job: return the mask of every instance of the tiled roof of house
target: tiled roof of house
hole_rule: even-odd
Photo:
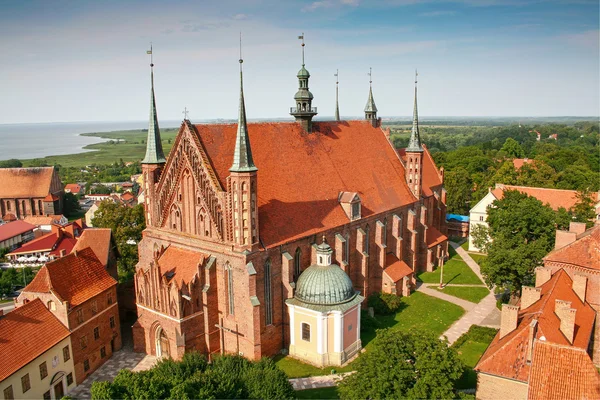
[[[579,236],[576,241],[561,248],[551,251],[544,259],[544,261],[549,261],[575,265],[593,269],[600,270],[600,226],[595,226]]]
[[[533,359],[529,381],[528,400],[553,400],[576,399],[600,399],[600,376],[589,356],[584,349],[556,345],[547,342],[537,341],[534,347]]]
[[[63,215],[50,215],[46,216],[29,216],[25,217],[25,221],[35,225],[44,225],[59,224],[62,219],[64,218]]]
[[[45,306],[39,298],[34,300],[19,307],[0,318],[0,355],[0,382],[8,377],[69,336],[70,332]]]
[[[587,302],[583,303],[572,288],[572,280],[562,268],[554,274],[548,282],[541,286],[541,295],[540,299],[524,310],[519,310],[518,324],[516,329],[500,338],[499,332],[479,361],[475,369],[482,372],[522,381],[528,381],[530,366],[526,361],[530,325],[534,319],[537,323],[536,339],[543,337],[548,342],[587,350],[593,329],[595,317],[595,312]],[[560,329],[560,320],[555,312],[555,300],[571,301],[571,308],[576,309],[573,344],[571,345]]]
[[[64,257],[46,264],[22,292],[47,293],[51,290],[63,301],[69,301],[72,306],[81,304],[118,283],[110,276],[91,248],[87,248],[75,253],[68,254]]]
[[[57,233],[49,233],[26,243],[22,246],[7,254],[10,255],[14,255],[35,253],[36,252],[49,251],[53,250],[61,238]]]
[[[426,239],[426,241],[428,248],[434,247],[448,239],[446,235],[443,234],[433,226],[431,226],[427,228]]]
[[[497,184],[495,189],[492,190],[493,195],[500,200],[503,198],[503,192],[506,190],[516,190],[529,196],[539,199],[543,204],[547,204],[555,211],[562,207],[568,210],[578,202],[577,195],[578,192],[574,190],[567,190],[518,186]]]
[[[169,246],[160,257],[158,261],[162,274],[166,277],[168,281],[173,281],[180,287],[184,284],[189,284],[198,272],[200,267],[208,256],[200,252],[186,250],[172,246]]]
[[[106,267],[110,251],[113,246],[111,229],[107,228],[89,228],[84,230],[73,249],[76,252],[88,247],[92,249],[101,263]]]
[[[518,170],[519,169],[525,164],[531,164],[535,161],[534,160],[526,158],[522,159],[513,159],[513,162],[514,168]]]
[[[59,199],[58,196],[57,196],[53,194],[47,194],[43,200],[47,202],[53,202],[58,200]]]
[[[387,253],[386,258],[386,263],[387,267],[383,271],[393,282],[397,282],[404,277],[409,275],[413,273],[413,271],[403,260],[399,260],[393,253]]]
[[[258,197],[260,236],[262,242],[269,247],[345,224],[349,221],[338,201],[338,192],[357,192],[361,198],[363,218],[417,201],[405,182],[404,168],[392,145],[381,129],[372,127],[369,121],[343,121],[339,122],[313,122],[313,133],[306,133],[298,123],[248,123],[248,129],[255,164],[258,168]],[[209,125],[195,125],[197,136],[206,151],[221,186],[226,188],[226,182],[232,162],[236,137],[237,124],[213,124]]]
[[[79,193],[81,189],[81,185],[80,185],[76,183],[70,183],[65,186],[65,191],[68,190],[72,193],[74,194],[78,194]]]
[[[63,237],[57,245],[55,249],[50,252],[49,255],[55,257],[60,257],[62,251],[64,250],[64,254],[67,254],[71,252],[75,246],[77,242],[77,239],[67,237]]]
[[[427,197],[433,195],[433,189],[437,187],[442,185],[442,182],[440,174],[430,153],[426,146],[422,144],[424,151],[423,162],[423,166],[422,187],[423,195]],[[399,149],[398,153],[404,161],[406,158],[406,154],[405,149]]]
[[[10,222],[6,224],[0,225],[0,242],[11,238],[26,232],[31,231],[37,227],[27,222],[20,220]]]
[[[4,168],[0,169],[0,182],[3,182],[0,186],[0,198],[27,198],[31,197],[38,198],[44,198],[49,194],[51,185],[52,178],[54,171],[54,167],[41,167],[37,168]]]

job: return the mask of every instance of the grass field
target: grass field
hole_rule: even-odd
[[[462,259],[458,258],[452,258],[446,262],[443,268],[444,272],[443,283],[448,284],[448,283],[457,284],[484,284],[481,281]],[[432,272],[423,272],[417,275],[417,279],[426,283],[439,283],[440,279],[440,268],[438,268]]]
[[[50,156],[41,159],[49,165],[59,164],[65,167],[82,167],[92,164],[110,164],[121,159],[126,162],[129,161],[140,161],[145,155],[147,132],[139,130],[130,130],[128,131],[120,131],[100,133],[87,133],[82,135],[105,138],[114,141],[93,144],[84,147],[84,149],[93,151],[68,155]],[[173,128],[161,130],[161,136],[163,148],[166,156],[171,148],[178,130]],[[30,166],[33,160],[29,159],[27,160],[21,160],[25,167]]]
[[[302,390],[296,391],[296,398],[299,399],[340,399],[337,391],[337,387],[327,387],[325,388],[312,389]]]
[[[487,256],[482,254],[479,254],[469,253],[470,257],[478,264],[480,265],[481,262],[487,258]]]
[[[439,289],[439,286],[433,286],[427,286],[440,292],[466,300],[474,303],[478,303],[491,292],[485,287],[459,286],[448,286],[443,289]]]
[[[460,379],[457,384],[457,389],[470,389],[476,387],[477,377],[476,373],[473,369],[491,342],[497,331],[495,329],[476,326],[474,325],[454,343],[452,347],[456,349],[460,358],[465,364],[467,368]]]
[[[419,329],[431,332],[437,337],[450,327],[450,325],[464,314],[464,310],[459,306],[424,294],[416,291],[409,296],[402,298],[402,306],[399,312],[393,315],[382,316],[376,315],[374,324],[370,324],[367,328],[364,323],[361,333],[362,346],[368,350],[376,336],[376,330],[386,328],[410,331]],[[318,368],[298,361],[290,357],[279,356],[274,358],[277,365],[291,378],[330,374],[332,367]],[[345,372],[355,370],[351,363],[343,368],[335,368],[336,372]]]

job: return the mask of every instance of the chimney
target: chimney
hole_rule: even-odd
[[[579,235],[585,232],[586,228],[586,224],[583,222],[570,222],[569,228],[569,232],[573,232]]]
[[[65,249],[61,249],[59,253],[59,254],[61,258],[65,256],[66,255],[66,251]]]
[[[576,241],[577,237],[577,233],[569,231],[556,230],[555,243],[555,249],[558,249],[568,245]]]
[[[521,304],[520,306],[523,310],[529,307],[540,299],[541,295],[541,288],[537,288],[526,286],[522,286]]]
[[[587,278],[586,276],[579,274],[574,274],[573,279],[573,290],[581,300],[581,301],[585,303],[586,298]]]
[[[555,312],[560,321],[560,330],[571,344],[573,343],[576,309],[571,308],[571,302],[557,299],[555,301]]]
[[[502,338],[511,332],[516,329],[518,321],[518,315],[519,307],[517,306],[507,304],[503,304],[502,307],[501,317],[500,338]]]
[[[527,355],[526,363],[531,364],[532,359],[534,342],[535,336],[537,332],[537,325],[538,321],[536,320],[532,320],[529,326],[528,344]]]
[[[542,286],[545,283],[551,278],[551,269],[546,267],[537,267],[535,270],[536,275],[536,279],[535,286],[538,287]]]

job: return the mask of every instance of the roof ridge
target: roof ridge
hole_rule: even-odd
[[[560,191],[578,193],[578,190],[562,189],[547,188],[537,187],[523,186],[515,185],[501,184],[504,186],[504,189],[508,187],[521,188],[525,188],[541,190]],[[502,186],[498,188],[503,189]]]

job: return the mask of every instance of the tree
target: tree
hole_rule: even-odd
[[[70,217],[82,211],[78,201],[77,196],[69,192],[70,193],[65,193],[64,198],[64,203],[63,212],[66,217]]]
[[[464,215],[468,214],[470,208],[470,204],[473,185],[468,171],[462,167],[457,167],[457,168],[445,174],[444,185],[447,191],[447,209],[449,213]]]
[[[573,217],[573,221],[578,222],[585,222],[588,229],[593,226],[596,215],[594,208],[594,201],[590,192],[578,192],[577,195],[578,202],[571,208],[570,212]]]
[[[21,161],[17,159],[10,159],[8,160],[0,161],[0,168],[20,168],[23,166]]]
[[[514,292],[520,291],[521,286],[533,283],[534,269],[541,264],[542,258],[553,248],[556,225],[556,216],[553,210],[548,206],[543,205],[541,201],[517,191],[505,191],[502,199],[494,201],[488,209],[487,221],[490,229],[489,234],[492,242],[488,244],[488,257],[482,262],[481,271],[488,285],[496,285],[509,288]]]
[[[91,389],[92,399],[181,399],[213,398],[224,399],[250,398],[255,399],[289,399],[295,397],[295,393],[284,372],[278,368],[271,359],[263,359],[254,363],[240,356],[226,355],[215,358],[209,365],[203,356],[196,353],[186,353],[181,361],[166,359],[159,361],[155,367],[147,371],[137,372],[122,370],[118,373],[113,382],[93,382]]]
[[[137,243],[142,239],[142,232],[145,228],[144,209],[142,205],[131,207],[109,201],[102,201],[99,206],[92,221],[93,227],[106,228],[111,228],[120,255],[118,262],[119,281],[123,282],[132,279],[138,259]]]
[[[501,150],[507,157],[514,158],[521,158],[524,156],[524,152],[522,148],[519,143],[515,140],[512,137],[507,138],[502,147]]]
[[[377,330],[377,337],[373,343],[373,347],[356,360],[356,373],[348,376],[337,386],[341,398],[356,399],[382,399],[391,398],[414,399],[435,398],[440,399],[455,398],[454,386],[464,370],[464,366],[456,351],[448,347],[447,342],[442,341],[429,332],[420,331],[406,332],[389,329]]]
[[[110,194],[111,192],[111,188],[108,188],[110,187],[103,185],[97,184],[90,189],[91,194]]]

